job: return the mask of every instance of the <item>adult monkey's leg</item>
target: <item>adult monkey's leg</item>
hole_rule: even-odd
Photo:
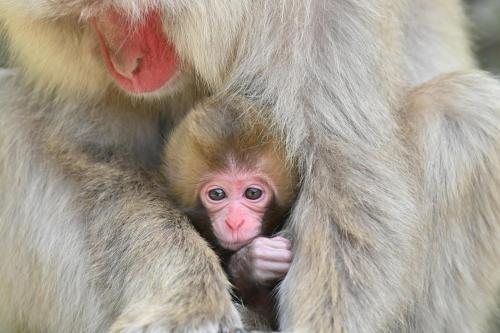
[[[421,250],[425,276],[417,290],[414,323],[416,332],[486,332],[495,310],[495,300],[500,289],[500,164],[500,83],[484,73],[476,71],[468,71],[443,75],[413,90],[408,98],[405,112],[410,129],[410,140],[416,144],[415,161],[422,168],[423,204],[427,224],[420,235],[423,241]]]

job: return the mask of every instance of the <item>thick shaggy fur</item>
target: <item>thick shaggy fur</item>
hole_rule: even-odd
[[[219,325],[233,327],[241,324],[228,295],[229,286],[213,253],[183,218],[171,209],[160,186],[154,181],[159,163],[159,116],[181,114],[195,98],[207,91],[229,99],[234,94],[244,95],[271,112],[248,113],[249,119],[260,117],[285,143],[289,157],[298,160],[303,184],[288,227],[295,236],[294,263],[280,289],[280,328],[300,332],[486,332],[500,284],[500,162],[500,83],[475,69],[464,29],[464,17],[458,0],[291,0],[287,1],[97,0],[0,0],[0,16],[17,70],[2,72],[0,79],[0,289],[0,322],[8,329],[41,332],[217,332]],[[159,8],[164,14],[165,31],[177,49],[183,77],[149,101],[124,96],[116,90],[100,59],[97,42],[86,20],[112,5],[129,13],[134,20],[150,8]]]

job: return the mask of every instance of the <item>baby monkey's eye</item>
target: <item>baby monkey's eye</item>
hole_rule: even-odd
[[[225,198],[227,196],[222,188],[216,188],[211,190],[208,193],[209,198],[214,201],[219,201]]]
[[[250,200],[255,200],[259,199],[262,195],[262,190],[252,187],[250,187],[246,189],[245,193],[245,197]]]

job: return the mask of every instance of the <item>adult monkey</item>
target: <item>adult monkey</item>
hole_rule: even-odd
[[[0,13],[19,71],[1,73],[0,153],[0,267],[0,321],[13,330],[62,332],[111,330],[117,332],[216,331],[219,325],[236,326],[240,323],[229,301],[227,284],[212,254],[182,218],[165,206],[161,191],[150,178],[157,165],[159,134],[156,110],[182,110],[194,90],[245,94],[273,111],[261,114],[286,141],[290,157],[299,159],[304,183],[289,224],[295,236],[294,261],[281,289],[281,328],[285,330],[329,332],[374,332],[385,331],[434,332],[484,332],[500,282],[499,225],[499,83],[476,71],[464,31],[464,21],[459,1],[306,0],[286,1],[106,1],[60,0],[18,1],[0,0]],[[110,54],[105,58],[119,84],[132,91],[116,73],[129,77],[142,73],[135,64],[159,64],[137,56],[135,47],[120,48],[125,13],[139,26],[145,16],[159,24],[157,13],[162,13],[164,30],[178,57],[177,72],[164,71],[134,91],[157,91],[154,101],[137,101],[117,92],[99,54],[96,27]],[[450,73],[409,92],[409,88],[446,72],[465,69],[473,71]],[[190,72],[203,87],[191,88]],[[157,90],[164,80],[167,88]]]

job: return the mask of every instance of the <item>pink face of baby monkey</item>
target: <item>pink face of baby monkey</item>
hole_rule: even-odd
[[[270,204],[274,196],[273,185],[266,179],[255,172],[249,171],[229,171],[211,174],[204,183],[200,190],[200,198],[203,205],[206,209],[212,225],[214,233],[222,247],[231,250],[236,251],[249,243],[262,233],[262,227],[264,215]]]

